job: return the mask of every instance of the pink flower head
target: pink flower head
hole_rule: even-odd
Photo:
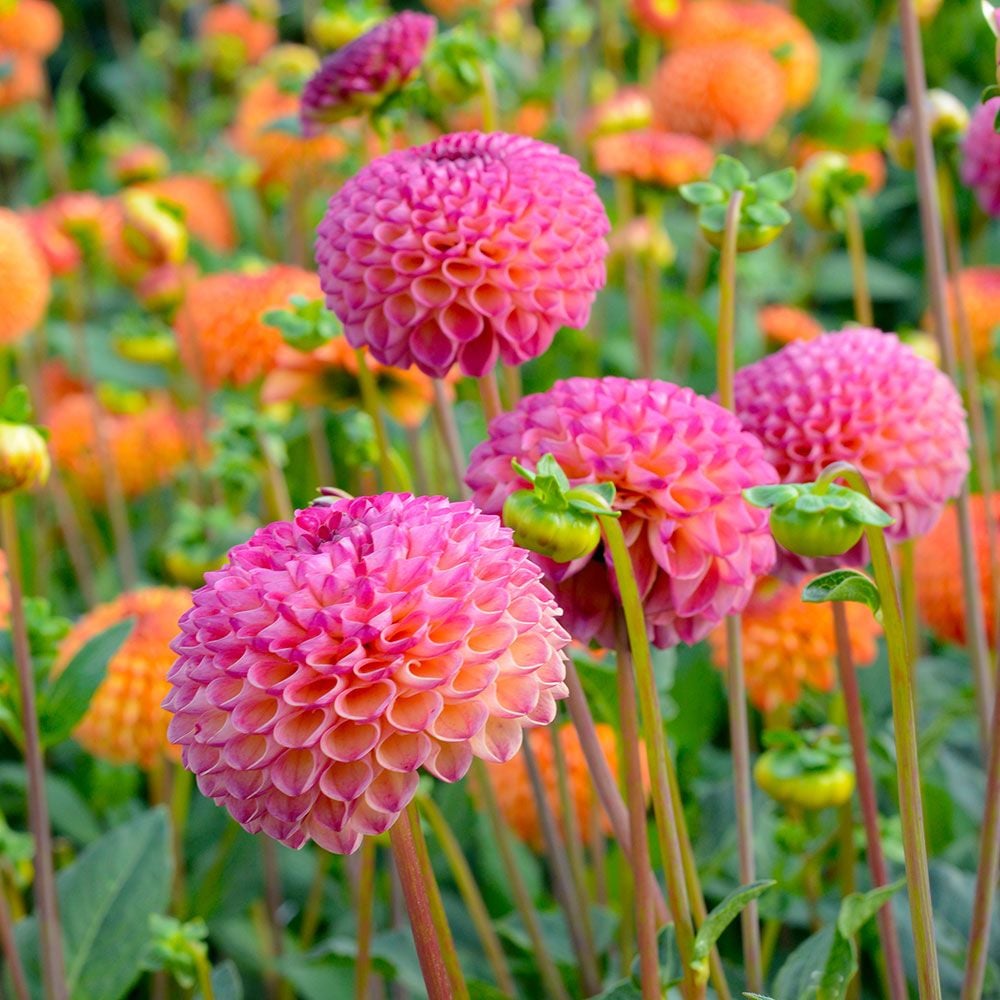
[[[430,144],[381,157],[350,180],[332,197],[318,232],[315,255],[328,306],[342,321],[346,337],[354,347],[367,346],[378,362],[403,368],[414,364],[426,374],[441,378],[457,362],[464,374],[479,376],[491,369],[498,358],[517,365],[543,353],[561,326],[584,327],[597,290],[604,285],[609,222],[593,183],[572,159],[553,146],[527,137],[500,133],[465,132],[446,135]]]
[[[953,383],[930,362],[919,356],[894,335],[869,328],[855,328],[793,343],[737,372],[735,380],[735,409],[745,428],[761,440],[783,483],[813,482],[823,469],[839,459],[854,464],[868,480],[874,500],[897,520],[886,532],[897,541],[925,534],[936,522],[945,503],[957,494],[969,469],[968,436],[963,405]],[[787,575],[804,566],[827,569],[831,560],[801,562],[791,557],[783,568]],[[836,562],[864,562],[867,552],[861,544]]]
[[[432,16],[409,11],[404,11],[383,21],[327,58],[307,83],[303,91],[300,113],[303,130],[307,136],[316,133],[324,123],[331,123],[366,110],[377,105],[391,92],[401,87],[418,71],[436,28],[436,21]]]
[[[525,397],[514,410],[492,420],[487,440],[473,450],[466,481],[474,491],[474,501],[486,511],[500,511],[507,495],[527,485],[511,468],[512,457],[532,467],[545,453],[553,453],[573,485],[611,481],[644,604],[650,636],[660,648],[700,641],[726,615],[741,611],[750,597],[756,578],[770,569],[776,556],[766,513],[745,503],[741,491],[748,486],[778,481],[775,470],[765,459],[760,443],[742,429],[733,414],[687,388],[652,380],[574,378],[557,383],[549,392]],[[538,556],[575,639],[613,645],[615,641],[616,585],[608,555],[602,564],[596,555],[562,565]]]
[[[181,633],[172,647],[179,656],[168,677],[174,687],[163,704],[173,715],[168,738],[183,748],[184,765],[197,775],[199,787],[250,832],[262,832],[295,849],[310,840],[338,854],[355,851],[363,836],[386,831],[415,794],[420,766],[443,781],[454,782],[466,774],[474,755],[493,762],[507,761],[519,750],[523,727],[551,723],[558,699],[565,696],[563,648],[570,639],[557,620],[559,612],[527,552],[515,546],[499,518],[439,497],[384,494],[333,502],[299,511],[292,522],[273,522],[232,550],[223,569],[209,573],[180,622]]]
[[[963,182],[973,190],[982,209],[993,217],[1000,216],[1000,135],[995,131],[994,122],[1000,110],[1000,97],[994,97],[977,107],[973,115],[962,146],[962,158],[961,173]]]

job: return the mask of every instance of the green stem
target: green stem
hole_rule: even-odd
[[[717,334],[717,379],[720,404],[726,409],[734,410],[735,335],[736,264],[738,251],[738,227],[744,192],[737,190],[732,194],[728,204],[721,253],[719,277],[719,316]]]
[[[637,370],[639,377],[653,378],[655,370],[655,356],[654,333],[648,298],[644,284],[641,263],[630,249],[626,248],[624,264],[628,302],[636,352]],[[635,195],[632,180],[622,174],[613,178],[616,204],[616,224],[623,232],[634,218]]]
[[[432,379],[434,399],[434,412],[439,432],[444,445],[451,473],[454,479],[456,494],[465,498],[470,494],[464,482],[465,460],[453,406],[444,383],[441,379]]]
[[[202,1000],[214,1000],[215,996],[214,989],[212,984],[211,967],[204,948],[198,948],[194,957]]]
[[[482,761],[477,757],[472,764],[474,777],[496,840],[501,862],[515,906],[532,946],[533,955],[546,990],[545,995],[553,1000],[569,1000],[569,995],[544,939],[532,899],[518,867],[510,839],[510,834],[500,812],[488,773]]]
[[[367,1000],[372,970],[372,957],[371,948],[374,926],[374,901],[376,846],[374,839],[367,836],[362,842],[361,848],[358,883],[357,948],[355,975],[355,997],[359,1000]],[[405,818],[399,818],[397,824],[405,822]]]
[[[916,709],[905,628],[889,551],[882,529],[866,524],[865,535],[869,545],[875,582],[881,598],[882,622],[888,650],[891,694],[897,754],[897,766],[907,887],[914,935],[920,1000],[940,1000],[941,994],[935,939],[919,768]],[[829,483],[841,477],[854,489],[871,499],[871,493],[865,478],[850,463],[838,462],[825,469],[819,478],[818,483]]]
[[[678,835],[678,815],[682,814],[682,804],[673,800],[666,762],[668,754],[641,599],[625,538],[617,518],[598,514],[616,575],[633,662],[641,712],[642,729],[652,787],[654,810],[662,861],[664,865],[670,909],[673,916],[683,974],[682,991],[686,997],[703,996],[704,984],[697,982],[692,965],[694,932]]]
[[[314,941],[320,924],[326,879],[333,856],[329,852],[317,848],[314,872],[309,891],[303,910],[299,936],[300,947],[307,951]]]
[[[649,862],[649,846],[646,814],[647,809],[641,771],[634,671],[632,660],[627,647],[627,642],[619,641],[616,677],[618,684],[623,780],[628,800],[631,854],[635,861],[635,917],[640,973],[640,984],[643,1000],[659,1000],[662,993],[660,975],[657,934],[651,889],[654,877]]]
[[[490,66],[486,59],[478,59],[477,69],[482,93],[482,127],[484,132],[488,133],[496,131],[499,126],[499,104],[495,80]]]
[[[356,348],[355,353],[358,370],[358,380],[364,410],[372,420],[375,433],[382,490],[391,490],[396,481],[395,471],[391,461],[389,440],[380,405],[378,391],[374,375],[368,365],[368,359],[364,348]]]
[[[15,1000],[32,1000],[27,981],[23,964],[14,939],[12,914],[6,893],[0,884],[0,945],[15,996]]]
[[[901,604],[907,639],[907,648],[913,664],[919,659],[920,645],[919,618],[915,572],[915,544],[913,538],[898,543],[896,548],[899,563],[898,570]]]
[[[430,1000],[452,1000],[456,996],[468,996],[463,982],[457,985],[453,980],[453,974],[444,957],[445,947],[454,950],[448,929],[446,942],[439,937],[433,905],[430,900],[431,883],[427,879],[419,843],[423,842],[419,819],[411,802],[390,829],[390,840],[408,913],[413,936],[423,976]],[[456,994],[456,985],[461,992]]]
[[[863,227],[855,198],[847,198],[843,205],[845,228],[845,237],[851,266],[855,316],[859,323],[870,328],[874,322],[872,302],[867,277],[866,254]]]
[[[425,795],[418,798],[418,804],[449,866],[457,887],[475,928],[498,987],[509,996],[516,996],[516,985],[500,940],[497,934],[471,868],[455,835],[442,812],[430,796]]]

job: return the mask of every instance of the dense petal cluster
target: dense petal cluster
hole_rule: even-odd
[[[654,124],[667,131],[692,134],[712,143],[757,142],[764,138],[776,125],[785,108],[784,83],[780,67],[772,56],[745,42],[728,41],[674,51],[661,63],[653,82]]]
[[[686,49],[732,41],[748,44],[769,55],[779,54],[778,64],[784,79],[784,96],[787,109],[795,110],[807,104],[815,92],[819,80],[820,50],[813,35],[802,21],[783,7],[768,2],[735,2],[731,0],[701,0],[681,4],[677,18],[668,24],[665,34],[670,45],[676,49]]]
[[[363,406],[359,377],[359,363],[356,351],[341,336],[308,353],[283,345],[276,356],[274,367],[264,380],[260,396],[264,403],[294,402],[303,406],[325,407],[336,410]],[[392,418],[406,427],[419,427],[426,418],[434,399],[433,382],[419,371],[401,369],[380,365],[364,352],[365,362],[375,377],[381,405]]]
[[[772,304],[760,308],[757,314],[757,323],[765,339],[769,344],[779,346],[798,341],[814,339],[824,333],[821,324],[806,311],[790,305]]]
[[[915,565],[917,592],[920,616],[932,633],[940,639],[960,645],[967,642],[965,605],[962,589],[962,565],[955,507],[949,505],[934,528],[917,542]],[[986,631],[992,647],[995,643],[995,616],[988,546],[987,519],[991,518],[1000,532],[1000,493],[995,493],[989,503],[982,494],[971,495],[972,522],[978,559],[979,580]]]
[[[263,315],[269,311],[287,306],[290,297],[297,294],[313,299],[321,297],[316,275],[301,269],[285,265],[275,265],[262,272],[253,274],[222,272],[200,278],[189,287],[174,323],[182,357],[192,373],[211,388],[225,384],[243,386],[266,374],[272,367],[283,341],[279,330],[264,322]]]
[[[994,130],[994,122],[1000,110],[1000,97],[992,97],[975,109],[962,145],[961,177],[964,183],[973,190],[982,209],[993,217],[1000,216],[1000,135]]]
[[[741,611],[749,598],[756,578],[770,569],[776,555],[766,512],[749,506],[742,497],[743,488],[778,480],[758,441],[743,430],[734,415],[687,388],[656,380],[574,378],[558,382],[548,393],[526,396],[513,410],[491,421],[487,439],[473,451],[466,480],[483,510],[499,512],[507,495],[528,485],[511,469],[512,457],[532,468],[545,453],[553,453],[572,483],[613,482],[617,491],[615,502],[637,576],[651,638],[660,648],[699,641],[726,615]],[[600,552],[565,565],[540,558],[574,638],[615,646],[616,584],[608,556]]]
[[[981,361],[990,357],[993,352],[994,334],[1000,326],[1000,267],[993,266],[967,267],[950,279],[946,291],[946,304],[954,338],[960,335],[959,317],[956,311],[959,297],[961,303],[973,353],[977,360]],[[934,329],[933,317],[928,309],[922,322],[924,329]]]
[[[127,618],[134,619],[133,628],[108,664],[106,673],[74,733],[74,738],[93,756],[114,764],[134,764],[148,770],[153,768],[165,757],[178,761],[180,753],[167,739],[170,717],[161,704],[170,687],[166,676],[175,659],[170,642],[179,634],[178,619],[191,606],[190,592],[184,589],[150,587],[126,593],[93,609],[78,622],[63,641],[55,670],[57,674],[90,639]]]
[[[524,726],[549,724],[566,689],[563,647],[570,641],[536,567],[497,518],[443,498],[385,494],[330,503],[297,512],[294,521],[272,523],[232,550],[223,569],[208,574],[182,624],[166,707],[174,714],[169,737],[183,746],[184,764],[197,775],[199,787],[251,832],[262,831],[293,848],[312,841],[339,854],[354,851],[364,835],[384,833],[412,798],[421,766],[443,781],[459,781],[475,756],[494,762],[507,760],[519,750]]]
[[[164,398],[155,399],[138,412],[112,413],[95,403],[90,396],[78,391],[62,397],[51,408],[45,420],[50,432],[50,449],[55,466],[65,473],[91,503],[104,501],[106,491],[95,428],[95,404],[102,420],[110,457],[125,497],[130,499],[144,494],[170,481],[184,462],[190,457],[192,431],[172,404]]]
[[[427,145],[381,157],[346,183],[331,199],[316,242],[316,259],[328,306],[342,321],[347,339],[353,346],[367,346],[379,362],[404,368],[414,364],[427,374],[440,377],[457,363],[465,374],[479,376],[491,369],[498,359],[518,365],[544,352],[561,326],[584,327],[597,291],[604,284],[609,222],[593,183],[574,160],[549,144],[508,133],[451,133]]]
[[[567,722],[554,731],[552,727],[532,729],[526,737],[538,765],[546,795],[546,800],[561,829],[565,830],[558,784],[558,772],[552,740],[554,736],[558,739],[566,767],[569,793],[577,828],[586,838],[596,819],[606,834],[610,834],[610,825],[598,802],[577,730]],[[505,763],[487,765],[487,770],[499,807],[509,827],[521,840],[540,850],[544,843],[541,824],[526,764],[521,753]],[[612,726],[598,723],[596,733],[604,756],[612,773],[618,773],[617,738]]]
[[[36,327],[46,314],[51,294],[51,281],[48,267],[43,255],[24,220],[11,210],[0,207],[0,344],[9,345],[15,343]]]
[[[323,123],[333,122],[366,110],[378,104],[391,92],[402,86],[418,71],[436,28],[435,18],[411,11],[404,11],[387,19],[328,57],[306,85],[302,95],[300,114],[304,130],[307,135],[317,130]]]
[[[798,587],[782,583],[772,578],[765,578],[758,585],[741,618],[743,662],[747,693],[752,704],[766,712],[797,703],[805,687],[825,693],[833,689],[836,678],[835,660],[836,644],[832,614],[829,605],[803,603]],[[848,618],[853,659],[856,665],[869,665],[876,657],[876,639],[880,629],[869,609],[863,605],[847,603],[844,607]],[[714,661],[723,671],[727,664],[725,630],[717,629],[709,636]]]
[[[694,136],[665,132],[650,128],[630,131],[615,132],[598,137],[593,144],[594,161],[599,172],[611,175],[624,175],[646,183],[672,188],[706,177],[710,173],[715,157],[712,147]]]
[[[886,532],[895,540],[920,536],[932,527],[946,502],[956,495],[969,468],[968,435],[961,398],[952,382],[932,364],[901,343],[895,335],[868,328],[859,328],[794,343],[737,372],[735,382],[736,411],[746,429],[762,441],[768,458],[777,469],[782,482],[811,483],[828,464],[841,460],[853,463],[867,479],[875,501],[897,520]]]

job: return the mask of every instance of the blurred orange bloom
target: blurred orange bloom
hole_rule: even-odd
[[[772,304],[760,308],[757,314],[757,323],[766,341],[772,346],[779,347],[795,341],[813,339],[823,333],[822,325],[806,311],[790,305]]]
[[[995,332],[1000,325],[1000,267],[983,266],[966,268],[959,273],[957,283],[960,292],[973,352],[976,358],[981,361],[989,357],[992,352]],[[948,283],[946,302],[954,336],[958,337],[958,322],[956,308],[955,278]],[[923,318],[922,326],[930,331],[935,328],[929,309]]]
[[[886,164],[884,154],[875,146],[850,149],[824,142],[817,138],[803,135],[796,139],[793,146],[794,165],[800,170],[812,156],[818,153],[827,151],[838,152],[845,156],[851,169],[865,175],[867,179],[866,192],[871,195],[875,195],[884,188],[886,177]]]
[[[640,181],[671,188],[706,177],[711,170],[714,160],[713,150],[708,144],[694,136],[665,132],[649,128],[639,130],[613,133],[600,136],[594,141],[593,150],[597,170],[603,174],[628,176]]]
[[[44,257],[28,227],[18,214],[6,208],[0,208],[0,343],[7,345],[17,342],[42,322],[48,308],[51,292],[50,273]]]
[[[58,46],[62,38],[62,19],[57,7],[48,0],[17,0],[12,4],[0,4],[0,50],[7,49],[34,56],[39,59],[47,58]]]

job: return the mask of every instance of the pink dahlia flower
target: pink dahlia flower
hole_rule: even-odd
[[[593,183],[574,160],[551,145],[513,134],[469,132],[449,134],[427,145],[383,156],[346,183],[331,199],[316,242],[316,259],[328,306],[341,319],[347,339],[355,347],[365,345],[380,363],[405,368],[414,364],[427,375],[441,377],[457,362],[466,375],[481,376],[500,359],[517,365],[544,352],[561,326],[584,327],[597,290],[604,285],[609,222]]]
[[[327,58],[307,83],[303,91],[300,112],[303,131],[307,136],[316,133],[323,123],[331,123],[376,106],[391,92],[401,87],[418,71],[436,28],[436,20],[431,16],[406,10],[383,21]]]
[[[474,502],[487,511],[500,511],[507,495],[528,485],[511,469],[511,458],[533,466],[546,452],[554,455],[573,484],[611,482],[642,595],[651,639],[661,648],[701,640],[726,615],[741,611],[751,596],[756,578],[770,570],[776,556],[766,513],[745,503],[741,491],[748,486],[778,481],[775,471],[765,458],[759,441],[743,431],[734,415],[690,390],[664,381],[574,378],[557,383],[549,392],[525,397],[513,410],[491,421],[487,440],[473,450],[466,481],[474,491]],[[538,556],[575,639],[615,644],[616,586],[609,558],[599,553],[562,565]]]
[[[559,612],[528,553],[515,546],[499,518],[442,498],[384,494],[334,502],[299,511],[292,522],[271,523],[232,551],[223,569],[210,573],[180,622],[181,634],[172,645],[179,658],[168,675],[173,688],[163,705],[173,714],[168,738],[182,747],[184,765],[197,775],[199,787],[250,832],[262,832],[295,849],[311,840],[337,854],[355,851],[364,835],[385,832],[412,798],[421,768],[450,783],[464,776],[474,755],[494,763],[508,760],[519,750],[523,727],[551,723],[558,699],[565,696],[563,648],[570,639],[557,620]]]
[[[801,483],[814,481],[825,467],[840,459],[854,464],[868,481],[875,501],[897,520],[886,532],[897,541],[918,536],[932,528],[947,501],[957,494],[969,469],[966,415],[958,393],[949,378],[893,335],[869,328],[858,328],[793,343],[735,374],[735,409],[745,428],[760,439],[782,482]],[[867,552],[861,544],[839,562],[863,562]],[[813,569],[831,564],[829,560],[807,562]],[[785,572],[800,566],[798,560],[789,560]]]
[[[973,190],[982,209],[993,217],[1000,216],[1000,135],[995,131],[994,122],[1000,110],[1000,97],[994,97],[979,106],[974,112],[962,146],[962,157],[961,174],[964,183]]]

